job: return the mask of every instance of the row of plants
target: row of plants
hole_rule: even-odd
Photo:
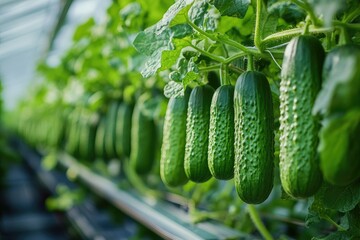
[[[124,178],[143,194],[169,200],[169,194],[177,195],[177,204],[185,205],[194,222],[210,219],[216,220],[240,231],[267,239],[280,238],[354,239],[360,236],[359,222],[360,210],[359,164],[360,147],[356,138],[360,132],[360,81],[359,77],[360,51],[360,4],[354,0],[331,2],[317,0],[257,1],[188,0],[147,2],[148,1],[114,1],[108,9],[106,22],[96,23],[92,18],[78,27],[73,38],[73,45],[64,55],[58,65],[50,66],[44,62],[39,64],[38,70],[43,79],[17,109],[18,125],[15,129],[31,144],[51,152],[64,150],[94,169],[99,161],[111,165],[111,159],[120,164]]]

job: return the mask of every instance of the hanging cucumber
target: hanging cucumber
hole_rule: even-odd
[[[355,181],[360,177],[360,163],[359,158],[360,154],[360,150],[357,139],[360,133],[360,122],[359,115],[354,114],[360,106],[360,86],[359,82],[360,70],[360,46],[349,44],[336,47],[326,56],[323,69],[323,87],[317,97],[313,111],[314,114],[320,114],[324,117],[323,126],[320,132],[320,144],[318,150],[320,154],[320,166],[325,180],[333,185],[344,186],[350,184]]]
[[[145,102],[151,99],[151,95],[144,93],[146,94],[141,95],[136,104],[133,113],[132,118],[131,139],[131,143],[130,164],[135,171],[139,174],[144,174],[149,173],[152,169],[154,161],[155,146],[156,134],[156,127],[152,118],[145,114]]]
[[[117,110],[119,105],[119,101],[118,100],[114,100],[110,105],[109,109],[107,113],[106,122],[105,132],[104,139],[104,143],[106,155],[107,158],[110,159],[114,158],[116,156],[115,151],[115,140],[114,142],[115,136],[116,120]]]
[[[131,142],[131,122],[133,110],[133,106],[132,105],[125,102],[124,102],[120,104],[120,105],[117,112],[116,123],[116,137],[115,148],[117,157],[125,156],[128,157],[130,156]]]
[[[208,145],[210,114],[210,109],[212,97],[214,91],[212,87],[205,85],[194,88],[191,93],[188,104],[187,114],[186,139],[184,165],[186,175],[192,182],[205,182],[211,178],[211,174],[208,165]]]
[[[216,178],[226,180],[233,178],[234,172],[234,110],[233,105],[234,87],[230,85],[223,85],[216,90],[212,98],[210,114],[209,140],[208,153],[208,163],[211,174]]]
[[[89,161],[93,161],[95,157],[95,147],[96,133],[98,117],[97,114],[93,113],[88,113],[83,117],[85,118],[80,131],[81,137],[80,137],[82,140],[80,145],[79,148],[80,155],[83,160]]]
[[[280,101],[280,176],[282,185],[286,193],[295,198],[304,198],[309,197],[316,193],[322,182],[322,175],[319,168],[319,161],[317,152],[319,123],[312,115],[312,110],[316,96],[320,89],[321,83],[321,74],[324,56],[324,51],[322,46],[318,39],[312,36],[303,36],[294,37],[287,46],[284,55],[283,64],[281,74]]]
[[[274,126],[272,97],[269,84],[264,74],[254,71],[247,71],[240,75],[236,83],[234,95],[235,142],[235,166],[234,177],[236,190],[240,198],[245,202],[251,204],[257,204],[266,200],[272,189],[273,185],[274,151]]]
[[[105,151],[104,141],[106,122],[106,116],[105,114],[101,114],[100,117],[99,124],[96,130],[95,139],[95,152],[96,158],[103,159],[105,159],[106,156]]]
[[[160,170],[161,177],[163,182],[167,185],[173,187],[183,185],[188,181],[188,179],[185,173],[184,168],[185,145],[186,139],[186,122],[188,102],[190,93],[190,90],[184,92],[184,96],[171,97],[168,103],[165,118],[163,132],[163,138],[161,151]]]

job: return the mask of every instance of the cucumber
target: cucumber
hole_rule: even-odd
[[[71,155],[75,157],[79,156],[78,155],[79,131],[79,125],[80,111],[79,111],[75,109],[72,112],[68,121],[69,126],[68,130],[68,134],[66,146],[66,151]]]
[[[93,161],[95,158],[95,142],[96,138],[97,120],[98,116],[94,113],[87,113],[84,117],[80,130],[81,138],[80,136],[81,142],[79,148],[80,156],[82,160],[89,161]]]
[[[132,105],[125,102],[124,102],[120,104],[120,105],[117,112],[116,123],[116,133],[115,148],[117,157],[119,157],[123,156],[128,157],[130,156],[131,144],[131,122],[133,110],[133,106]]]
[[[87,160],[88,145],[87,144],[88,136],[88,131],[86,119],[86,116],[82,116],[80,120],[79,121],[78,128],[79,128],[78,132],[79,138],[78,149],[78,155],[79,159],[77,160]]]
[[[106,123],[106,115],[102,114],[100,117],[99,125],[98,125],[95,136],[95,154],[96,158],[103,159],[105,159],[106,158],[104,142],[105,131]]]
[[[132,147],[130,155],[130,166],[134,169],[136,173],[141,174],[145,174],[149,173],[152,169],[154,161],[155,148],[156,144],[156,127],[152,118],[144,113],[144,106],[145,102],[151,98],[151,95],[145,94],[142,94],[135,105],[132,117],[131,140],[131,147]]]
[[[209,169],[213,177],[218,179],[227,180],[233,178],[234,172],[234,109],[233,105],[234,87],[230,85],[225,85],[219,87],[215,92],[212,99],[210,114],[209,139],[208,154],[208,161]]]
[[[321,75],[324,57],[324,51],[322,46],[318,39],[312,36],[299,36],[292,39],[287,46],[285,50],[281,75],[280,98],[280,164],[279,162],[281,184],[286,193],[295,198],[306,198],[315,194],[318,190],[322,182],[322,175],[319,166],[319,160],[317,152],[319,123],[312,115],[312,110],[316,96],[320,89],[321,83]]]
[[[189,98],[187,113],[186,134],[185,156],[184,163],[185,172],[189,180],[200,183],[208,180],[212,177],[208,165],[208,142],[209,134],[210,112],[211,101],[214,90],[212,87],[205,85],[195,87],[192,91]]]
[[[324,117],[323,124],[320,134],[320,142],[318,150],[320,154],[320,166],[325,180],[333,185],[344,186],[348,185],[357,180],[360,176],[360,163],[359,158],[360,154],[360,150],[357,139],[360,133],[360,122],[359,115],[356,116],[355,110],[360,108],[360,86],[359,82],[360,70],[360,46],[349,44],[336,47],[326,56],[323,68],[323,87],[317,97],[315,105],[313,109],[313,113],[319,113]]]
[[[109,109],[107,113],[105,130],[104,141],[105,150],[107,159],[111,159],[116,157],[115,143],[114,138],[115,140],[116,130],[116,117],[119,104],[119,102],[117,101],[112,101],[110,105]]]
[[[163,130],[163,137],[161,150],[160,167],[160,175],[163,182],[167,185],[171,187],[181,186],[188,182],[188,179],[185,173],[184,168],[185,145],[186,139],[186,123],[188,102],[190,93],[190,90],[184,92],[184,96],[171,97],[168,103],[165,118]]]
[[[251,204],[258,204],[266,200],[272,190],[274,174],[274,125],[272,97],[270,87],[265,75],[256,71],[247,71],[240,75],[236,82],[234,96],[235,142],[234,141],[235,153],[235,164],[234,177],[235,187],[240,198],[245,202]]]

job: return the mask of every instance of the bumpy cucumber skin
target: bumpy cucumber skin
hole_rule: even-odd
[[[264,74],[254,71],[248,71],[240,75],[236,83],[234,95],[235,129],[235,166],[234,177],[236,190],[240,198],[245,202],[251,204],[257,204],[266,200],[270,193],[273,187],[274,149],[274,126],[272,96],[269,84]]]
[[[131,147],[132,147],[130,155],[130,164],[137,174],[145,174],[149,173],[152,169],[154,161],[154,157],[156,144],[156,127],[154,122],[152,118],[145,115],[141,109],[144,103],[147,99],[147,95],[142,95],[139,99],[135,106],[132,117],[131,140]]]
[[[215,92],[212,99],[210,114],[209,140],[208,149],[208,163],[211,174],[217,179],[226,180],[233,178],[234,172],[234,110],[233,105],[234,87],[230,85],[225,85],[218,88]]]
[[[210,117],[210,109],[212,97],[214,90],[212,87],[205,85],[195,87],[191,92],[188,104],[186,128],[186,134],[185,155],[184,164],[185,172],[189,180],[200,183],[208,180],[212,177],[208,165],[208,140]]]
[[[168,186],[173,187],[179,186],[183,185],[189,181],[185,173],[184,168],[185,145],[186,139],[186,125],[187,111],[189,96],[189,91],[186,91],[183,96],[171,97],[168,103],[165,118],[163,130],[163,137],[161,150],[160,169],[160,173],[162,181]]]
[[[315,194],[318,190],[322,182],[322,175],[319,168],[319,161],[317,151],[319,125],[311,113],[314,102],[321,85],[321,74],[324,57],[324,51],[319,40],[311,36],[300,36],[292,39],[286,48],[284,56],[281,74],[280,99],[280,164],[279,162],[281,183],[286,193],[295,198],[306,198]]]

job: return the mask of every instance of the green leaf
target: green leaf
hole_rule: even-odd
[[[183,96],[184,94],[184,88],[182,84],[174,81],[171,81],[165,85],[164,89],[164,93],[165,97],[169,98],[172,97]]]
[[[156,34],[161,34],[162,32],[167,30],[171,22],[181,10],[185,8],[194,1],[192,0],[178,0],[171,6],[170,7],[163,16],[163,17],[155,26],[155,30]]]
[[[223,16],[220,18],[219,25],[217,32],[219,32],[225,34],[225,33],[234,40],[236,40],[242,42],[244,41],[244,37],[240,37],[245,35],[248,39],[252,34],[255,26],[255,15],[252,7],[249,7],[245,15],[242,19],[235,18],[233,17]]]
[[[195,2],[191,7],[189,10],[188,14],[190,21],[191,21],[202,29],[206,31],[213,31],[217,28],[218,22],[220,15],[217,13],[216,8],[211,5],[205,0],[201,0],[199,1],[195,1]]]
[[[75,31],[73,37],[73,41],[78,41],[82,38],[85,37],[87,38],[92,35],[91,32],[92,29],[95,25],[95,20],[92,18],[90,18],[84,23],[78,26]]]
[[[335,232],[330,234],[325,237],[318,238],[316,237],[312,239],[314,240],[347,240],[352,239],[352,235],[350,233],[342,231],[337,231],[339,232]]]
[[[349,226],[349,232],[354,236],[360,237],[360,205],[356,205],[358,206],[351,211],[347,213],[348,222]]]
[[[175,37],[183,37],[190,34],[190,30],[186,25],[182,24],[175,25],[170,28],[170,23],[176,16],[179,13],[185,8],[193,1],[190,0],[179,0],[172,5],[164,15],[162,19],[158,23],[153,26],[146,29],[138,34],[133,42],[133,44],[137,51],[148,56],[149,56],[141,73],[145,78],[149,77],[155,74],[161,66],[162,51],[174,50],[174,47],[171,40]],[[173,60],[173,56],[178,53],[174,52],[172,56],[170,56]],[[164,56],[169,57],[168,51]]]
[[[173,39],[174,49],[172,50],[165,50],[162,52],[161,61],[161,66],[159,69],[160,71],[169,69],[174,66],[177,62],[183,48],[189,45],[187,41],[188,40],[178,39]]]
[[[309,0],[310,4],[312,5],[315,10],[315,12],[319,15],[323,16],[324,21],[324,25],[329,28],[332,24],[332,21],[335,15],[341,10],[345,7],[345,1],[331,0]]]
[[[141,11],[141,7],[139,3],[138,2],[134,2],[129,4],[123,8],[121,9],[120,14],[121,18],[125,21],[129,19],[129,18],[133,18],[139,15],[140,15]],[[117,17],[119,16],[115,16],[113,17]]]
[[[294,25],[298,23],[299,22],[304,20],[306,16],[306,12],[295,4],[294,4],[290,2],[276,2],[270,6],[268,10],[269,14],[273,14],[278,16],[285,20],[285,21]]]
[[[360,66],[360,48],[357,46],[348,45],[350,46],[340,46],[329,53],[325,60],[323,72],[323,80],[324,78],[323,86],[316,99],[313,109],[313,114],[328,115],[341,112],[346,112],[354,108],[360,108],[360,83],[359,79],[360,71],[359,64]]]
[[[158,34],[157,35],[156,28],[154,27],[150,27],[144,31],[139,33],[136,37],[133,43],[135,47],[139,52],[148,56],[152,56],[152,57],[157,55],[163,50],[167,50],[172,49],[171,38],[171,33],[170,29],[165,30]]]
[[[308,226],[312,226],[310,225],[315,224],[321,221],[321,219],[324,219],[328,217],[333,216],[335,211],[331,209],[329,209],[325,207],[324,206],[321,198],[315,196],[309,199],[309,203],[308,214],[306,218],[306,225]]]
[[[199,75],[199,70],[196,63],[195,62],[197,58],[198,57],[191,57],[189,60],[182,56],[182,57],[179,58],[177,65],[178,70],[171,73],[169,77],[170,77],[170,79],[176,82],[183,82],[184,87],[185,87],[191,82],[197,79]]]
[[[55,168],[57,163],[56,153],[50,153],[44,157],[41,162],[41,166],[45,169],[49,171]]]
[[[328,184],[324,184],[317,194],[314,197],[314,204],[320,206],[324,209],[329,209],[336,210],[342,212],[347,212],[355,208],[355,207],[360,201],[360,194],[359,181],[344,187],[340,187],[334,186]]]
[[[161,66],[161,52],[156,52],[155,54],[149,57],[141,71],[141,73],[144,78],[147,78],[155,74],[157,71]]]
[[[278,23],[278,19],[279,17],[277,13],[275,12],[268,12],[267,8],[265,3],[262,3],[263,5],[261,9],[261,14],[260,29],[261,37],[264,38],[271,34],[276,32],[277,27]]]
[[[358,175],[359,177],[358,168],[360,166],[358,163],[360,152],[359,146],[357,140],[360,133],[360,110],[349,111],[346,115],[336,116],[330,118],[326,118],[324,121],[323,127],[320,132],[320,142],[318,150],[320,154],[320,166],[324,174],[325,179],[329,179],[329,181],[336,181],[333,179],[341,179],[342,184],[350,183]],[[328,164],[330,160],[332,164]],[[352,166],[351,170],[348,166]]]
[[[189,24],[185,23],[184,24],[180,24],[174,25],[170,28],[172,33],[172,37],[175,38],[183,38],[193,33],[193,29],[192,28]]]
[[[251,0],[215,0],[214,3],[215,7],[218,9],[222,16],[230,16],[234,17],[243,18],[244,17],[251,2]]]

